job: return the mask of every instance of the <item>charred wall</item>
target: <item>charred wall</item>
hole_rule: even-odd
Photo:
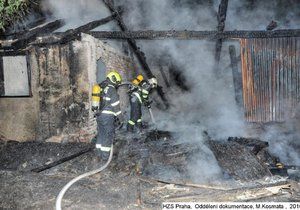
[[[76,133],[82,128],[87,121],[89,112],[88,111],[89,88],[87,87],[81,86],[81,83],[88,83],[88,74],[86,70],[79,67],[79,61],[78,56],[81,51],[75,51],[73,44],[66,44],[68,45],[51,46],[44,48],[35,48],[33,52],[38,63],[38,84],[39,88],[38,92],[39,96],[39,118],[38,135],[39,139],[45,139],[50,137],[59,135],[62,133],[68,135]]]
[[[61,142],[62,141],[89,141],[96,133],[96,123],[90,108],[90,101],[92,85],[96,83],[97,60],[101,59],[106,67],[106,71],[115,70],[119,71],[123,76],[125,81],[133,77],[135,67],[131,59],[123,55],[117,50],[98,40],[88,35],[82,35],[82,40],[62,45],[53,45],[45,47],[35,47],[29,51],[29,59],[31,71],[32,97],[24,98],[8,98],[0,99],[1,121],[0,135],[2,139],[9,139],[22,141],[33,140],[41,140]],[[121,104],[124,110],[127,105],[126,90],[120,90],[121,98]]]

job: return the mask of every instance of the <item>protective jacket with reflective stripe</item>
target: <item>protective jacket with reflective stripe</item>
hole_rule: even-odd
[[[116,87],[107,80],[106,80],[100,84],[101,88],[103,89],[101,97],[102,97],[102,99],[100,103],[100,112],[104,114],[109,114],[117,116],[118,115],[121,113],[120,105],[119,96],[117,92]]]

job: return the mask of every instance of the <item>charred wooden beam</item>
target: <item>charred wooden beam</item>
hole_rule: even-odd
[[[240,109],[242,106],[242,75],[240,71],[239,73],[238,66],[238,58],[236,54],[236,50],[234,46],[232,45],[230,45],[229,48],[229,52],[230,56],[231,64],[233,79],[235,94],[235,100],[237,104],[237,105]]]
[[[225,32],[211,31],[186,31],[188,30],[180,31],[171,30],[167,31],[156,31],[152,30],[138,31],[128,31],[124,32],[120,31],[91,31],[87,33],[99,39],[125,39],[156,40],[172,39],[183,40],[200,40],[205,39],[209,40],[226,39],[252,38],[270,38],[293,37],[300,37],[300,29],[288,29],[286,30],[263,31],[261,30],[253,31],[247,30],[223,31]]]
[[[10,49],[8,50],[0,50],[0,56],[15,56],[22,55],[26,55],[26,51],[24,50],[16,50]]]
[[[127,38],[127,41],[130,47],[133,51],[137,58],[144,71],[148,78],[150,78],[154,77],[154,76],[148,65],[146,61],[146,58],[144,54],[137,45],[134,39],[132,38]],[[129,30],[128,29],[123,20],[121,16],[114,6],[112,1],[107,0],[103,0],[104,3],[111,12],[112,14],[116,14],[115,19],[117,22],[120,28],[123,32],[127,32]],[[169,107],[169,104],[166,98],[161,86],[158,86],[157,91],[162,100],[167,108]]]
[[[156,31],[152,30],[140,31],[125,31],[127,32],[119,31],[95,31],[85,32],[87,33],[95,37],[95,38],[104,40],[111,39],[121,40],[126,39],[152,40],[163,40],[167,39],[186,40],[205,40],[229,39],[252,38],[270,38],[293,37],[300,37],[300,29],[289,29],[287,30],[263,31],[249,31],[245,30],[235,31],[227,31],[223,32],[213,31],[173,31],[175,30],[167,31]],[[55,33],[51,35],[38,37],[37,41],[32,44],[50,44],[54,42],[58,42],[60,40],[64,33]]]
[[[46,164],[37,168],[32,169],[31,171],[34,172],[39,173],[46,170],[56,166],[63,163],[67,161],[69,161],[84,154],[89,152],[93,150],[93,148],[87,148],[81,151],[76,153],[53,162],[48,164]]]
[[[147,76],[151,78],[151,77],[155,77],[154,76],[147,63],[144,54],[136,44],[135,40],[131,38],[128,38],[127,41],[129,45],[132,49],[144,70]],[[128,29],[123,20],[121,16],[116,10],[113,5],[111,1],[105,0],[103,0],[103,1],[111,12],[113,13],[117,13],[116,18],[115,18],[120,28],[123,32],[127,32],[128,30]]]
[[[89,31],[95,28],[105,24],[113,20],[115,16],[115,14],[112,14],[112,15],[102,19],[90,22],[91,23],[86,24],[75,29],[73,29],[66,31],[61,40],[60,39],[60,43],[65,43],[74,39],[81,35],[79,34],[83,32]]]
[[[39,18],[32,23],[28,23],[30,24],[26,25],[26,29],[23,30],[18,32],[7,33],[3,33],[3,35],[0,35],[0,39],[17,39],[21,38],[24,34],[28,32],[34,28],[39,26],[40,25],[44,24],[46,21],[46,17],[41,17]]]
[[[255,155],[251,152],[244,146],[238,143],[232,141],[228,142],[219,142],[210,140],[208,143],[209,147],[214,154],[219,164],[223,169],[227,173],[231,176],[237,179],[244,180],[252,180],[259,179],[266,176],[272,176],[267,166],[260,162]]]
[[[22,37],[14,42],[11,45],[13,49],[20,49],[25,47],[28,43],[32,41],[39,35],[52,32],[61,27],[65,24],[63,20],[57,20],[51,22],[35,28],[22,35]]]
[[[113,12],[113,15],[107,17],[99,20],[93,21],[74,29],[71,29],[65,32],[59,34],[55,36],[50,36],[46,37],[46,41],[47,39],[46,43],[45,40],[39,38],[32,44],[39,44],[37,45],[48,44],[56,44],[60,43],[63,44],[76,39],[79,38],[81,33],[89,31],[95,28],[105,24],[111,21],[115,18],[115,14]]]
[[[223,32],[225,28],[225,23],[227,11],[228,4],[228,0],[221,0],[221,2],[219,6],[218,15],[218,24],[217,28],[218,32]],[[216,43],[215,59],[218,66],[218,64],[220,60],[220,56],[222,47],[222,39],[218,39]]]

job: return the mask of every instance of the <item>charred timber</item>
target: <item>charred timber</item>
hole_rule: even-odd
[[[167,39],[190,40],[197,40],[206,39],[210,40],[223,39],[228,39],[251,38],[269,38],[292,37],[300,37],[300,29],[288,29],[286,30],[262,31],[254,31],[242,30],[218,32],[219,31],[186,31],[188,30],[180,31],[171,30],[169,31],[156,31],[152,30],[140,31],[128,31],[124,32],[116,31],[92,31],[88,33],[96,38],[101,39],[137,39],[152,40]]]
[[[135,40],[132,38],[127,38],[127,41],[130,47],[133,51],[137,58],[144,71],[148,78],[153,78],[154,76],[148,65],[146,61],[146,58],[144,54],[137,45]],[[114,6],[112,1],[107,0],[103,0],[104,4],[105,4],[112,14],[116,14],[115,19],[117,22],[122,32],[128,32],[128,29],[126,25],[123,20],[121,15]],[[164,103],[167,109],[169,106],[169,104],[167,99],[166,98],[161,86],[158,86],[157,88],[157,92],[160,97]]]
[[[93,21],[91,22],[74,29],[71,29],[65,32],[61,33],[57,34],[59,35],[50,36],[46,37],[46,42],[42,41],[44,40],[39,38],[32,44],[38,44],[36,45],[43,44],[59,44],[57,43],[63,44],[76,39],[80,37],[80,33],[89,31],[97,27],[105,24],[113,20],[115,16],[115,14],[112,15],[107,17],[99,20]]]
[[[218,26],[217,28],[218,32],[223,32],[225,28],[225,23],[227,11],[228,4],[228,0],[221,0],[221,2],[219,6],[218,15]],[[218,64],[220,60],[220,56],[222,47],[222,39],[218,39],[216,42],[216,46],[215,57],[216,63]]]
[[[34,28],[39,26],[40,25],[44,24],[46,22],[46,18],[44,17],[40,17],[42,18],[39,18],[32,23],[28,23],[30,24],[26,25],[26,29],[23,30],[18,32],[4,33],[2,34],[4,35],[0,35],[0,39],[18,39],[22,37],[23,35],[27,33]]]
[[[12,44],[12,48],[16,49],[20,49],[25,47],[28,43],[32,41],[38,36],[42,34],[49,33],[50,33],[61,27],[65,24],[63,20],[57,20],[51,22],[35,28],[22,35],[23,36],[19,39],[18,39],[13,43]]]
[[[242,106],[242,99],[243,101],[242,94],[242,74],[243,73],[239,72],[238,65],[238,58],[236,54],[236,50],[234,46],[230,44],[229,48],[229,52],[230,56],[231,64],[233,79],[235,94],[235,100],[237,105],[241,110]]]
[[[60,43],[66,43],[72,40],[76,39],[76,37],[80,36],[80,33],[84,32],[89,31],[97,27],[105,24],[113,20],[115,16],[115,14],[112,14],[111,16],[104,18],[103,19],[94,21],[87,24],[79,27],[75,29],[73,29],[66,31],[61,40],[60,39]]]
[[[127,38],[127,41],[130,46],[134,52],[143,68],[145,72],[149,78],[154,77],[154,76],[149,67],[144,56],[144,53],[140,51],[140,50],[137,46],[135,40],[132,38]],[[103,1],[111,12],[112,14],[114,13],[116,14],[115,19],[117,22],[122,32],[128,32],[128,29],[123,20],[121,16],[117,11],[114,6],[112,2],[107,0],[103,0]]]

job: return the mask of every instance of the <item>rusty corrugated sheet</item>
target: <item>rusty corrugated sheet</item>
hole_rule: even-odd
[[[300,98],[300,37],[291,37],[287,38],[273,38],[251,39],[240,39],[241,49],[242,70],[243,88],[243,98],[246,120],[250,122],[280,122],[290,117],[294,114]]]

